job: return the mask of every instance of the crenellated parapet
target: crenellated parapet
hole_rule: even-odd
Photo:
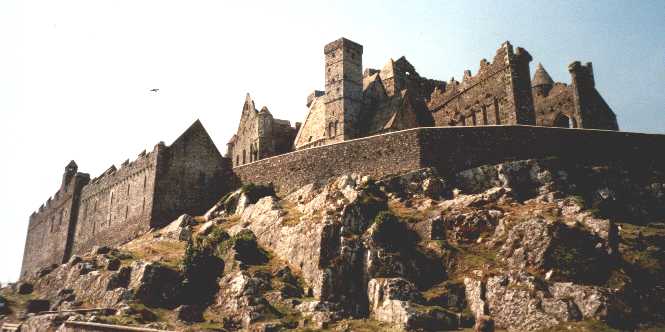
[[[531,95],[531,87],[529,73],[529,63],[532,59],[531,55],[525,50],[519,47],[514,51],[513,46],[508,42],[504,42],[496,52],[492,62],[482,59],[477,73],[473,75],[470,70],[465,70],[461,83],[453,78],[444,86],[436,88],[432,93],[428,103],[428,108],[432,111],[437,126],[463,126],[513,124],[534,124],[533,101]]]

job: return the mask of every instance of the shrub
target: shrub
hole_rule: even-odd
[[[243,230],[221,243],[218,247],[218,252],[222,255],[226,255],[231,248],[235,251],[235,259],[241,261],[245,264],[254,265],[262,264],[268,261],[268,255],[257,243],[255,235],[249,230]]]
[[[183,288],[183,303],[205,303],[211,300],[217,290],[217,278],[223,273],[224,267],[224,262],[214,255],[213,248],[210,244],[212,242],[201,241],[198,245],[194,242],[190,241],[186,248],[182,263],[182,268],[184,279],[182,284]],[[224,233],[217,233],[219,237],[223,237]],[[216,235],[214,231],[211,235]]]

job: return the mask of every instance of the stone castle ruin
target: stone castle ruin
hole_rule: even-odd
[[[290,151],[324,145],[384,133],[419,127],[477,126],[492,125],[533,125],[557,127],[618,130],[616,116],[595,88],[595,82],[591,62],[583,65],[576,61],[569,66],[571,84],[555,83],[540,63],[532,81],[529,66],[532,56],[521,47],[515,48],[508,42],[502,43],[491,62],[481,59],[479,72],[474,75],[466,69],[461,83],[453,78],[446,82],[422,77],[405,57],[388,61],[382,69],[362,68],[363,46],[343,37],[324,46],[325,64],[325,91],[314,90],[307,98],[308,113],[302,124],[296,123],[295,129],[285,120],[273,120],[267,109],[257,113],[249,99],[245,103],[238,131],[229,142],[228,157],[234,159],[234,167]],[[281,123],[280,130],[261,129],[274,128]]]
[[[452,79],[447,82],[421,77],[407,58],[391,59],[381,70],[362,67],[363,46],[342,37],[325,46],[325,91],[313,91],[307,98],[308,113],[302,124],[274,118],[266,106],[257,110],[251,97],[247,94],[237,132],[228,143],[226,157],[222,156],[201,123],[197,121],[169,146],[161,142],[150,152],[141,152],[135,161],[126,160],[118,169],[114,165],[94,179],[79,171],[73,160],[65,169],[60,190],[30,217],[21,273],[24,277],[48,266],[65,262],[73,255],[89,251],[93,246],[121,244],[152,228],[164,226],[183,213],[201,214],[224,194],[237,187],[240,182],[273,183],[279,192],[286,192],[298,186],[350,172],[363,173],[378,177],[428,167],[438,168],[442,173],[508,159],[544,156],[566,156],[574,158],[614,159],[629,156],[637,161],[664,147],[665,141],[658,135],[619,133],[616,117],[595,88],[592,65],[573,62],[570,66],[571,84],[555,83],[540,64],[532,81],[529,69],[531,54],[506,42],[498,50],[491,63],[483,59],[475,76],[466,71],[461,82]],[[599,131],[541,128],[531,126],[601,129],[610,131]],[[614,147],[612,153],[603,147],[609,144]]]
[[[228,191],[230,164],[220,153],[200,122],[197,121],[169,146],[160,141],[151,152],[142,151],[136,160],[123,162],[119,168],[112,166],[99,176],[93,179],[87,174],[79,172],[75,161],[70,162],[65,169],[61,186],[55,195],[30,216],[21,273],[22,277],[41,268],[65,262],[73,255],[86,252],[96,245],[110,245],[122,243],[151,228],[163,226],[184,212],[203,213],[219,196]]]

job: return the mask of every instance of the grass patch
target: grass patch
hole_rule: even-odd
[[[413,208],[406,207],[403,202],[394,199],[390,199],[388,203],[388,207],[391,212],[402,220],[406,222],[412,223],[420,221],[428,218],[427,211],[423,211]],[[434,211],[436,209],[432,208],[428,210]]]
[[[293,226],[299,224],[301,220],[302,214],[295,204],[287,200],[282,200],[280,203],[282,210],[286,212],[281,222],[282,226]]]
[[[125,256],[121,261],[127,262],[131,260],[141,260],[158,262],[165,266],[176,269],[178,269],[181,263],[181,260],[184,254],[186,245],[182,242],[174,240],[160,238],[158,239],[139,240],[129,244],[126,248],[129,257]]]

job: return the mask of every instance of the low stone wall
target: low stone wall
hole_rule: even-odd
[[[280,193],[287,193],[306,184],[349,173],[367,174],[377,178],[392,174],[397,174],[425,167],[434,167],[443,175],[478,166],[510,160],[549,157],[557,157],[581,162],[638,163],[642,167],[663,167],[665,157],[662,153],[665,149],[665,135],[618,132],[614,131],[512,125],[506,126],[417,128],[297,151],[236,167],[234,171],[243,182],[273,183]]]
[[[345,173],[356,172],[378,177],[388,174],[397,174],[419,168],[421,155],[418,130],[407,130],[397,132],[301,150],[239,166],[232,169],[242,182],[267,183],[273,183],[279,192],[289,192],[302,186],[317,181],[322,181]]]

